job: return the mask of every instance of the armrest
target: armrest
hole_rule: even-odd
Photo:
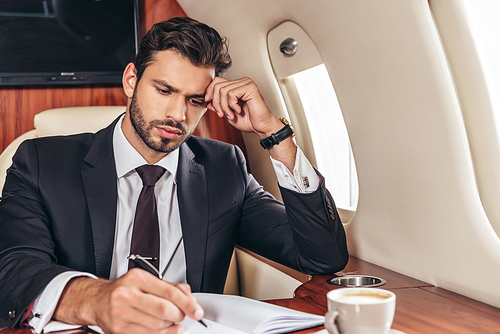
[[[312,279],[312,276],[304,274],[300,272],[282,265],[242,248],[237,246],[235,250],[236,259],[238,271],[239,291],[242,296],[259,300],[263,300],[287,298],[292,298],[297,287],[306,282]]]
[[[266,264],[293,278],[297,280],[302,283],[310,281],[313,277],[313,276],[306,274],[276,262],[268,259],[264,257],[239,246],[236,246],[236,249],[249,255],[262,262]]]

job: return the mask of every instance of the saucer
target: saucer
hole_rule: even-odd
[[[392,329],[390,329],[388,333],[389,334],[407,334],[403,332],[398,330]],[[327,330],[326,329],[322,329],[324,330],[321,330],[313,334],[329,334]]]

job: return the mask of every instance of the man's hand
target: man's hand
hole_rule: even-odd
[[[141,269],[132,269],[114,282],[83,277],[76,278],[69,282],[60,299],[53,318],[57,320],[73,324],[90,325],[97,325],[107,333],[182,333],[182,326],[176,323],[181,322],[186,315],[195,320],[200,320],[203,316],[203,309],[197,303],[192,295],[189,285],[169,283],[161,280]]]
[[[207,108],[217,113],[218,117],[226,117],[230,124],[239,130],[245,132],[253,132],[264,138],[281,129],[283,125],[277,117],[271,111],[261,94],[256,84],[249,78],[243,78],[236,80],[229,80],[217,77],[212,82],[207,89],[205,99],[208,103]]]
[[[220,118],[225,117],[229,123],[239,130],[245,132],[254,132],[262,139],[268,137],[272,134],[278,132],[284,125],[274,114],[269,108],[257,86],[250,78],[243,78],[236,80],[229,80],[218,77],[216,77],[208,87],[206,91],[205,100],[208,109],[217,113]],[[297,148],[291,137],[278,144],[269,149],[269,152],[273,158],[285,164],[289,170],[293,170],[295,164],[295,160]]]

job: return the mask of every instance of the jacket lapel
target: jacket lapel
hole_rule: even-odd
[[[115,234],[117,202],[117,180],[112,141],[114,128],[118,120],[117,118],[111,125],[97,133],[94,141],[84,160],[92,167],[82,170],[82,178],[93,231],[96,272],[97,277],[109,278]],[[194,291],[200,291],[202,283],[208,230],[208,194],[205,170],[204,166],[195,161],[195,155],[185,142],[180,148],[179,165],[177,174],[178,198],[187,267],[187,280]]]
[[[182,229],[186,259],[187,273],[187,280],[194,292],[200,291],[202,283],[202,279],[205,261],[205,253],[207,240],[208,226],[208,194],[205,170],[204,166],[195,161],[195,156],[186,143],[180,146],[179,165],[177,176],[178,189],[177,190]]]
[[[82,170],[81,174],[90,217],[93,234],[96,274],[98,277],[109,278],[113,249],[115,233],[117,202],[117,180],[112,141],[114,128],[118,119],[116,119],[110,126],[98,132],[91,147],[84,160],[92,167]]]

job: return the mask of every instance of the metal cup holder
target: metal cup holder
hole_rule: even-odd
[[[372,276],[360,275],[346,275],[339,277],[334,277],[327,280],[327,283],[333,285],[341,287],[373,287],[380,286],[386,284],[386,282],[384,279]]]

